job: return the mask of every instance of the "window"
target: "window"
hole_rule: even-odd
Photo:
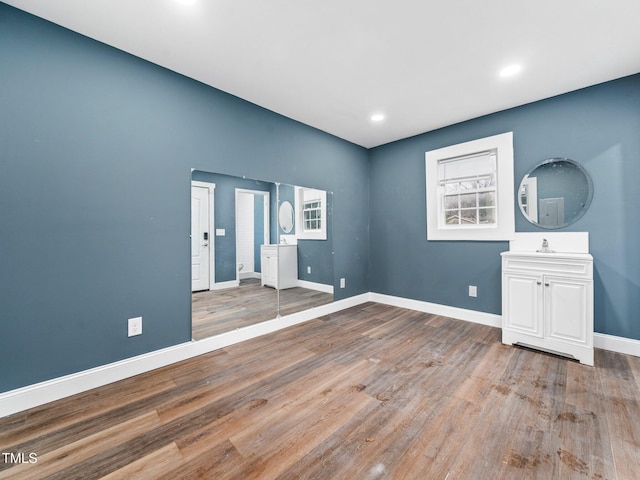
[[[301,187],[295,187],[295,203],[296,201],[297,222],[300,227],[296,233],[298,239],[305,239],[326,240],[327,236],[326,231],[326,191]]]
[[[442,215],[440,225],[451,227],[457,226],[464,227],[478,225],[495,225],[497,221],[497,201],[496,160],[495,151],[474,154],[470,156],[450,159],[445,159],[438,161],[439,194],[443,207],[440,211]]]
[[[514,229],[513,162],[512,133],[504,134],[464,143],[432,151],[426,153],[427,195],[427,240],[507,240],[513,237]]]
[[[307,232],[316,232],[321,230],[323,222],[322,215],[322,203],[320,199],[315,199],[310,201],[305,201],[303,205],[303,229]]]

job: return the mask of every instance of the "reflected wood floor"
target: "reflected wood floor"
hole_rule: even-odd
[[[197,340],[276,318],[277,293],[275,289],[261,286],[259,279],[243,279],[239,287],[221,290],[198,292],[192,293],[192,337]],[[302,288],[296,287],[280,291],[280,312],[282,316],[298,312],[333,302],[333,294]]]
[[[640,358],[596,349],[596,367],[589,367],[561,358],[500,344],[500,329],[373,303],[353,308],[5,418],[0,419],[0,452],[37,453],[37,463],[12,465],[0,458],[0,479],[302,479],[625,479],[637,479],[640,471]]]

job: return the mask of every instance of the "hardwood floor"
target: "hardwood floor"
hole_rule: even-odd
[[[255,279],[244,279],[239,287],[212,291],[196,292],[192,294],[192,337],[197,340],[276,318],[278,312],[277,307],[277,293],[275,289],[261,286],[260,281]],[[333,302],[333,294],[297,287],[280,290],[280,314],[284,316]]]
[[[640,358],[596,350],[596,367],[589,367],[555,356],[501,345],[499,329],[373,303],[369,303],[40,407],[0,419],[0,452],[37,454],[37,463],[12,464],[0,457],[0,479],[254,479],[638,479],[640,470]]]

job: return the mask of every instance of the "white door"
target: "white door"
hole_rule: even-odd
[[[261,267],[262,265],[261,282],[261,286],[269,286],[277,288],[278,266],[278,245],[272,245],[264,246],[261,247]]]
[[[236,223],[235,227],[236,237],[236,276],[237,280],[250,277],[258,278],[262,275],[256,257],[255,249],[260,245],[269,244],[270,225],[269,220],[269,192],[236,188],[235,200],[236,206]],[[258,196],[263,199],[262,209],[258,208],[255,201]]]
[[[247,278],[253,276],[255,269],[255,242],[254,231],[255,227],[254,212],[254,194],[243,192],[238,192],[237,196],[236,213],[236,230],[238,279]]]
[[[504,293],[503,314],[507,320],[504,328],[514,331],[523,333],[541,338],[543,337],[543,312],[542,277],[536,274],[504,273],[503,277]]]
[[[197,186],[191,186],[191,238],[192,268],[192,291],[209,290],[210,282],[210,245],[211,241],[210,228],[209,195],[209,188]]]
[[[577,342],[583,344],[587,343],[587,323],[590,301],[590,282],[576,279],[566,279],[554,277],[545,277],[546,313],[548,323],[547,328],[547,337],[563,341]]]
[[[548,227],[559,226],[564,225],[564,198],[560,197],[561,198],[545,198],[539,200],[539,225]]]

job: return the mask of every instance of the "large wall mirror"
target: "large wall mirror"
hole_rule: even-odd
[[[520,209],[525,218],[533,224],[546,229],[555,229],[567,226],[575,222],[587,212],[593,196],[593,184],[590,176],[582,166],[573,160],[565,158],[552,158],[544,161],[534,167],[521,181],[518,193],[518,201]]]
[[[333,302],[332,193],[310,188],[194,170],[192,174],[191,199],[192,301],[192,335],[195,341]],[[306,239],[303,234],[304,221],[298,221],[306,216],[315,220],[306,224],[318,227],[321,223],[326,233],[324,239]]]

